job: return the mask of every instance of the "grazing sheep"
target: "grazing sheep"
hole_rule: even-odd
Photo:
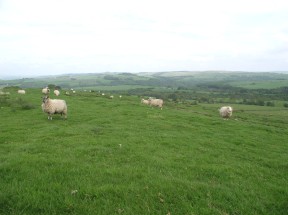
[[[221,117],[225,119],[229,119],[232,115],[232,111],[233,111],[232,107],[228,106],[224,106],[220,108],[219,111]]]
[[[52,115],[55,114],[61,114],[61,117],[63,114],[66,120],[67,116],[67,106],[65,101],[64,100],[56,99],[50,99],[48,95],[47,95],[43,97],[42,104],[41,106],[43,111],[44,112],[48,114],[48,119],[52,120]]]
[[[26,91],[24,90],[18,90],[18,94],[26,94]]]
[[[149,105],[149,100],[141,99],[141,103],[144,104]]]
[[[115,97],[112,95],[109,97],[112,99]]]
[[[66,90],[65,95],[69,95],[71,94],[67,91]]]
[[[54,90],[54,94],[57,96],[59,96],[60,95],[60,91],[58,90]]]
[[[148,99],[150,106],[156,106],[157,108],[157,106],[161,108],[162,111],[163,105],[164,103],[162,99],[154,99],[150,98]]]
[[[50,89],[47,87],[45,88],[43,88],[42,91],[43,94],[48,95],[50,93]]]

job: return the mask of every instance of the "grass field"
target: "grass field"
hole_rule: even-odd
[[[0,115],[0,214],[154,214],[223,214],[287,214],[288,208],[288,126],[288,110],[284,108],[237,105],[231,120],[223,120],[219,117],[217,109],[222,105],[214,104],[202,104],[194,105],[166,103],[163,111],[140,104],[140,98],[131,96],[116,97],[112,99],[98,97],[94,94],[84,93],[69,96],[59,95],[68,103],[68,120],[63,120],[57,115],[50,122],[41,109],[41,89],[27,89],[27,95],[11,94],[7,100],[2,99]]]
[[[287,87],[288,85],[288,80],[268,80],[264,81],[246,81],[234,82],[230,83],[232,86],[244,88],[251,89],[273,89],[281,87]]]

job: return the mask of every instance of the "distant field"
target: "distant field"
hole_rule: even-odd
[[[192,88],[196,87],[200,84],[231,84],[234,86],[252,89],[266,88],[267,89],[275,88],[288,85],[288,74],[267,72],[242,72],[208,71],[201,72],[181,71],[172,71],[170,72],[148,73],[103,73],[71,74],[56,76],[39,77],[31,78],[26,78],[15,80],[0,80],[0,86],[18,86],[22,88],[41,88],[51,84],[59,86],[64,89],[77,88],[79,89],[84,88],[89,88],[93,87],[97,88],[101,86],[134,86],[165,87],[171,87],[176,88],[181,87]]]
[[[288,80],[272,80],[268,81],[252,81],[234,82],[228,83],[231,85],[237,87],[247,88],[250,89],[273,89],[281,87],[288,87]]]
[[[88,90],[105,91],[118,91],[134,89],[145,88],[143,89],[148,88],[152,88],[149,86],[131,85],[120,85],[118,86],[101,86],[85,87],[79,89],[84,90]]]
[[[1,97],[0,110],[0,214],[157,214],[271,214],[276,215],[287,214],[288,178],[288,126],[288,112],[286,108],[237,105],[233,106],[235,111],[230,121],[219,118],[218,109],[222,104],[201,104],[195,105],[181,104],[165,101],[164,109],[153,108],[140,104],[140,98],[136,96],[126,96],[110,99],[86,92],[65,97],[63,90],[59,98],[66,100],[68,105],[68,118],[65,122],[56,115],[51,122],[41,110],[41,91],[37,89],[27,89],[27,95],[19,95],[12,91],[9,97]]]

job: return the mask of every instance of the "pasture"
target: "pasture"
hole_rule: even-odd
[[[222,104],[202,104],[194,105],[165,102],[163,110],[140,104],[140,97],[128,96],[119,97],[115,95],[113,100],[93,93],[84,92],[65,97],[63,90],[59,98],[66,100],[68,107],[68,120],[62,120],[57,114],[50,122],[41,109],[41,89],[26,89],[27,95],[21,95],[11,92],[8,99],[0,104],[0,188],[0,214],[155,214],[171,215],[182,214],[287,214],[288,208],[288,126],[288,110],[283,107],[233,105],[234,111],[231,120],[224,120],[219,117],[218,109]]]

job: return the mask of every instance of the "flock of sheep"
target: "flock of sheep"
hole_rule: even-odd
[[[62,117],[63,115],[66,120],[67,116],[67,105],[65,101],[66,100],[58,99],[53,99],[49,98],[50,89],[47,87],[42,89],[42,94],[43,92],[44,96],[42,99],[42,105],[41,105],[43,112],[47,113],[49,118],[47,119],[52,120],[52,115],[55,114],[61,114]],[[161,108],[161,111],[165,102],[161,99],[158,99],[150,97],[149,99],[141,99],[141,103],[144,104]],[[232,115],[233,110],[231,106],[224,106],[219,109],[220,116],[224,119],[229,119]],[[56,89],[55,88],[54,93],[55,97],[60,95],[60,91]],[[18,90],[19,95],[20,94],[26,94],[25,90]],[[114,96],[110,96],[111,99]],[[67,91],[66,94],[67,96]]]

